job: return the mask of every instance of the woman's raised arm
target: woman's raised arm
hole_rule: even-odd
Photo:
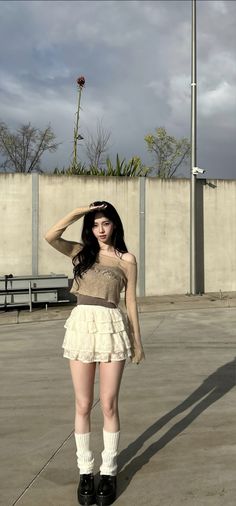
[[[68,226],[72,224],[76,221],[83,217],[85,214],[91,210],[89,206],[77,208],[70,212],[65,217],[60,220],[47,231],[44,237],[49,244],[60,252],[72,258],[75,256],[82,247],[80,243],[73,241],[69,241],[62,238],[61,236]]]
[[[68,214],[49,229],[46,233],[44,237],[49,244],[60,252],[72,258],[82,249],[83,245],[77,242],[65,240],[61,236],[68,226],[72,224],[81,218],[86,214],[91,211],[97,210],[98,211],[103,209],[107,206],[103,205],[96,206],[90,203],[90,205],[75,209]]]

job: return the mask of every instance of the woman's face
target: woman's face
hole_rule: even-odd
[[[99,212],[95,214],[94,223],[93,228],[92,226],[92,231],[94,235],[97,239],[99,243],[99,245],[106,244],[111,244],[111,239],[114,228],[114,226],[113,222],[104,216],[103,213]]]

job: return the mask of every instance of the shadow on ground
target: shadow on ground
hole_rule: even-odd
[[[227,393],[236,385],[236,357],[231,362],[227,363],[219,368],[207,378],[204,381],[195,391],[176,407],[168,413],[156,421],[125,449],[119,454],[119,466],[118,470],[119,474],[118,491],[117,495],[118,497],[125,491],[135,474],[159,451],[169,443],[189,426],[201,413]],[[159,439],[153,443],[141,454],[136,457],[135,456],[148,439],[152,437],[171,420],[195,404],[197,401],[198,403],[191,411],[172,427]]]

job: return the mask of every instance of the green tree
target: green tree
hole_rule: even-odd
[[[23,125],[18,128],[15,133],[10,131],[7,125],[2,121],[0,124],[0,152],[4,159],[0,165],[5,171],[10,170],[20,173],[30,173],[34,170],[41,172],[43,172],[40,167],[41,156],[47,151],[52,152],[56,151],[59,143],[55,143],[55,136],[50,126],[46,127],[44,130],[40,130],[34,127],[29,123],[27,125]]]
[[[154,174],[161,178],[170,178],[174,176],[180,166],[187,163],[190,157],[191,149],[191,145],[187,138],[176,139],[175,137],[168,135],[165,128],[161,127],[156,129],[155,134],[147,134],[144,139],[147,145],[148,152],[152,153],[154,164],[151,168]]]

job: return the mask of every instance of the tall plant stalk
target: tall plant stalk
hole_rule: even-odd
[[[78,141],[80,138],[79,133],[78,135],[79,129],[80,108],[82,90],[84,86],[85,82],[85,78],[82,76],[77,79],[78,89],[78,102],[76,116],[76,123],[74,129],[74,143],[73,158],[72,167],[76,167],[78,163],[77,156],[78,158],[78,148],[77,150],[78,145]]]

